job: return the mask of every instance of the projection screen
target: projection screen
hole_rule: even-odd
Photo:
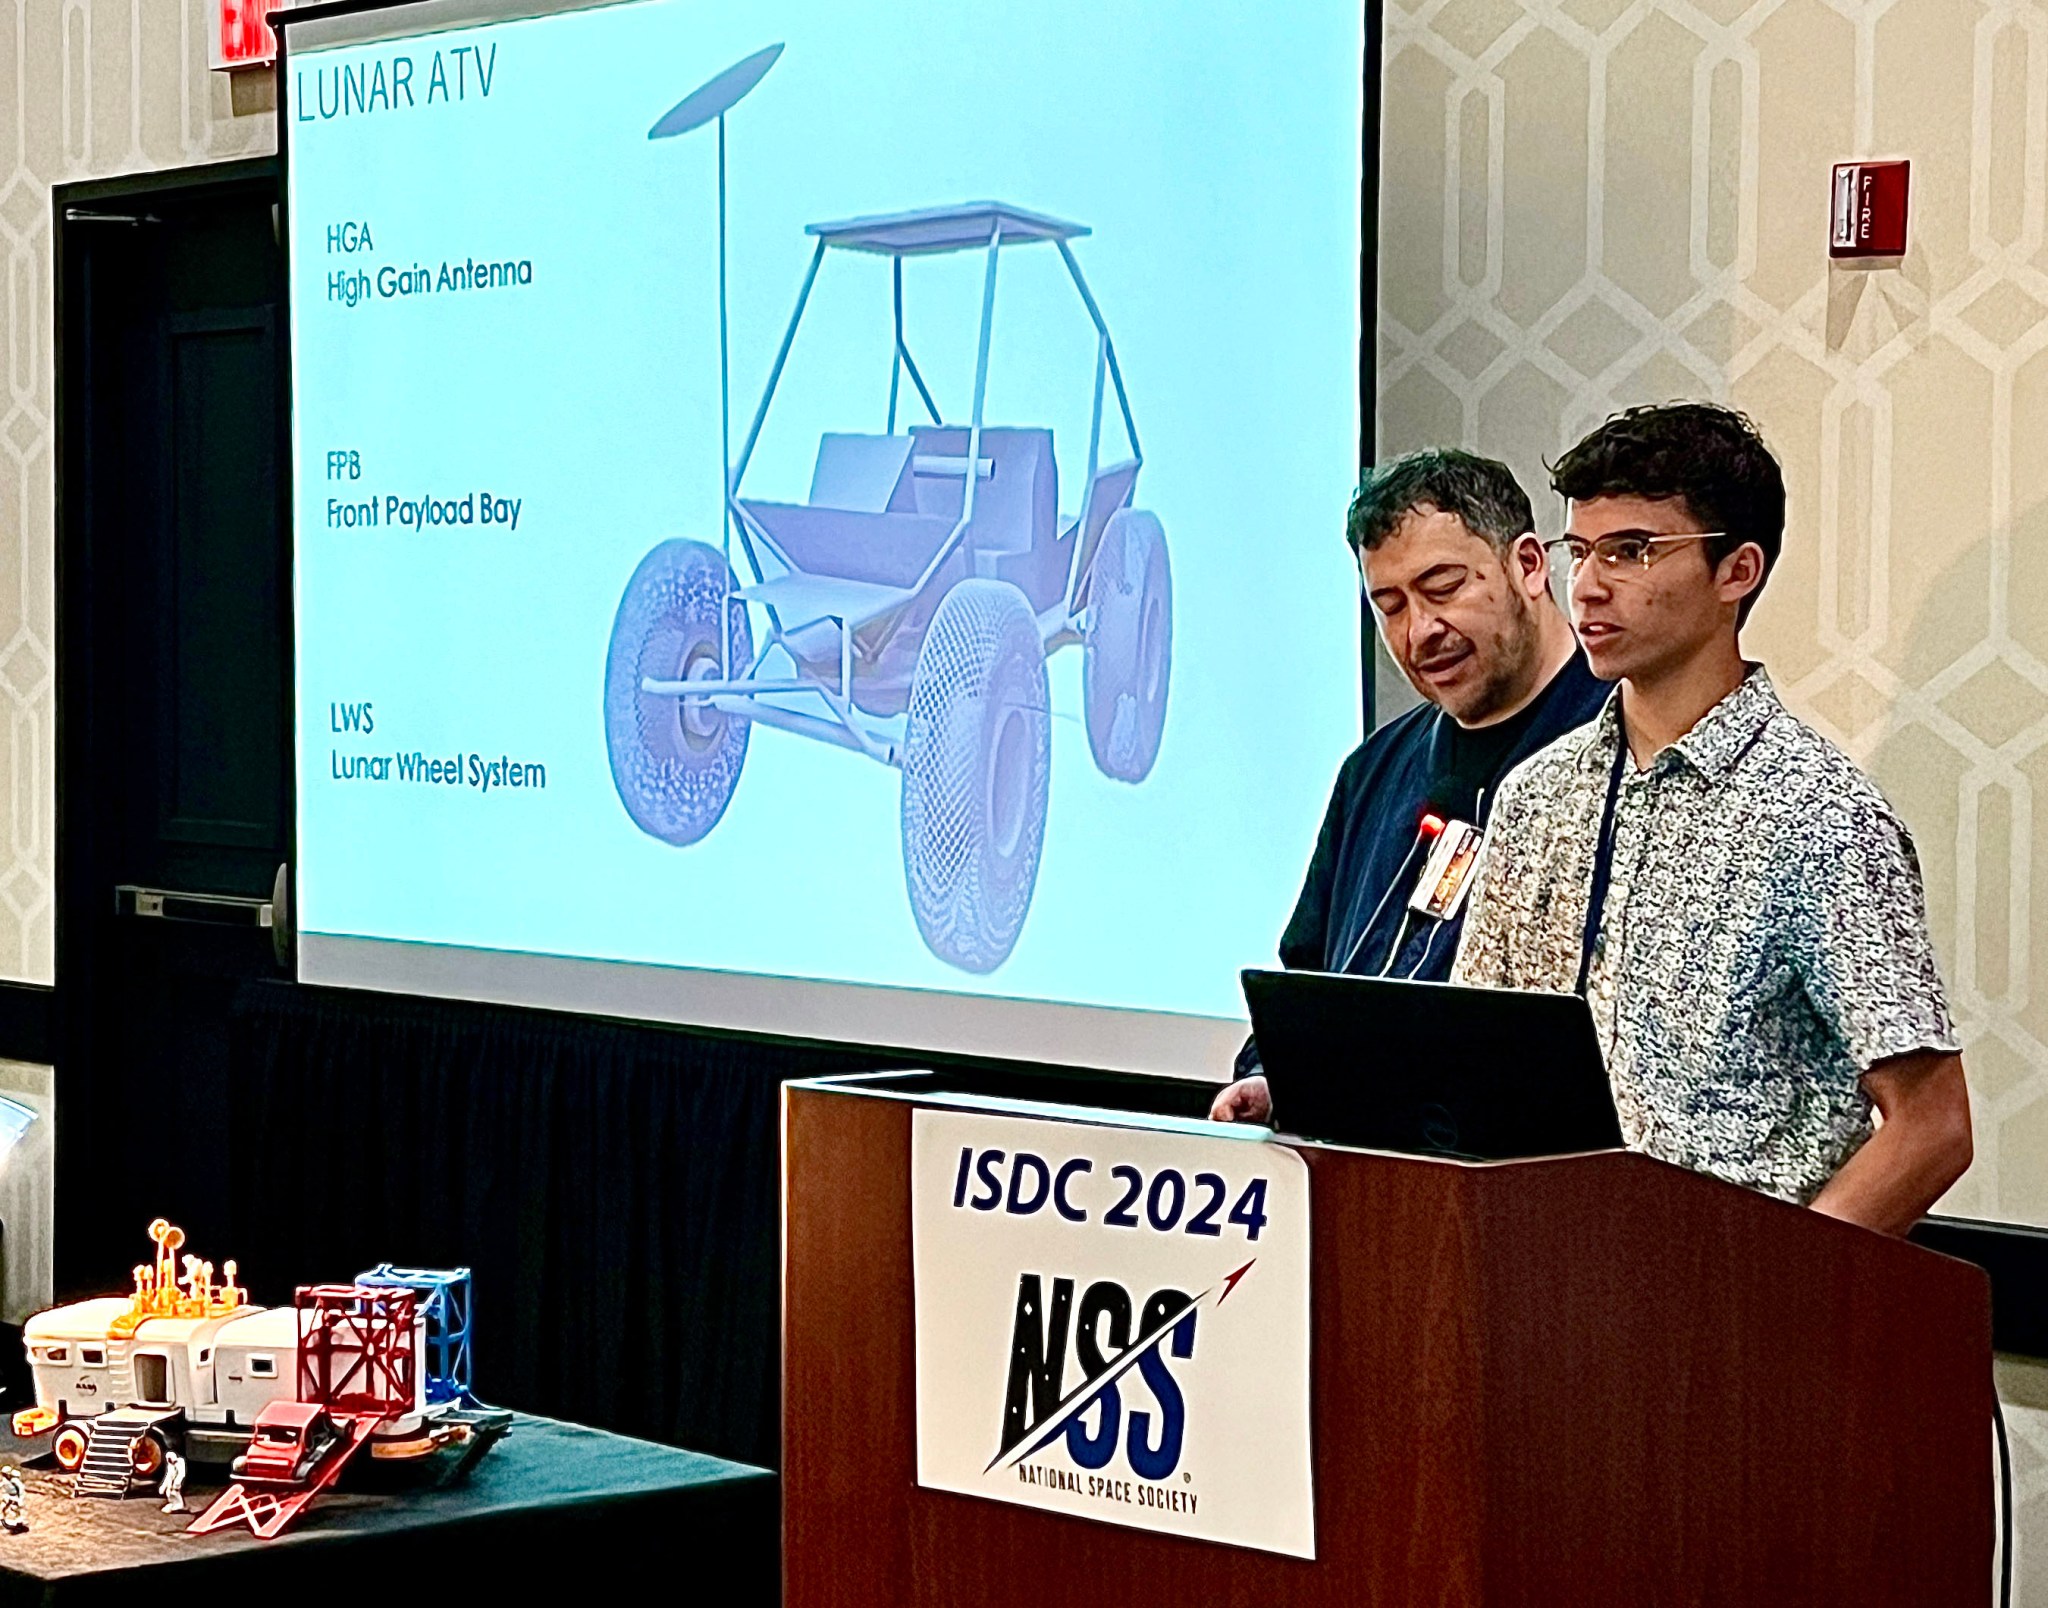
[[[1359,455],[1361,52],[1357,0],[1226,8],[1185,0],[1044,0],[1031,6],[637,1],[574,8],[435,1],[289,19],[280,76],[290,273],[297,722],[296,917],[302,980],[917,1049],[1220,1075],[1244,1031],[1238,969],[1268,962],[1298,887],[1334,772],[1360,733],[1359,598],[1341,527]]]

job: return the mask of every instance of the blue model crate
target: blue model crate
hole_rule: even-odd
[[[384,1263],[356,1277],[357,1285],[378,1288],[402,1288],[415,1290],[426,1325],[425,1398],[429,1406],[451,1401],[465,1407],[480,1406],[472,1390],[471,1327],[471,1276],[469,1268],[441,1270],[400,1268]]]

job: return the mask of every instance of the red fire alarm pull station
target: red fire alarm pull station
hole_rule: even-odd
[[[1833,198],[1830,235],[1830,256],[1849,259],[1902,256],[1906,250],[1909,164],[1905,159],[1875,162],[1836,164],[1833,170]]]

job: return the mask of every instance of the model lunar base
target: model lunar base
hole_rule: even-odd
[[[230,1260],[216,1283],[214,1264],[179,1254],[184,1232],[160,1218],[149,1226],[155,1259],[134,1269],[133,1293],[79,1301],[32,1316],[23,1329],[37,1404],[13,1415],[13,1432],[24,1439],[51,1434],[50,1455],[71,1480],[71,1495],[117,1497],[155,1489],[170,1463],[181,1475],[184,1461],[225,1465],[234,1482],[188,1527],[193,1534],[244,1523],[260,1538],[277,1536],[320,1493],[361,1462],[455,1472],[486,1451],[509,1426],[511,1414],[482,1408],[470,1392],[469,1273],[377,1267],[348,1284],[301,1286],[290,1308],[252,1305]]]

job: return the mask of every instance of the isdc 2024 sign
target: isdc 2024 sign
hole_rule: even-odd
[[[1309,1196],[1306,1167],[1294,1152],[1273,1143],[1123,1126],[988,1116],[921,1107],[913,1116],[913,1226],[920,1484],[1117,1524],[1312,1558],[1314,1537],[1309,1420]]]

